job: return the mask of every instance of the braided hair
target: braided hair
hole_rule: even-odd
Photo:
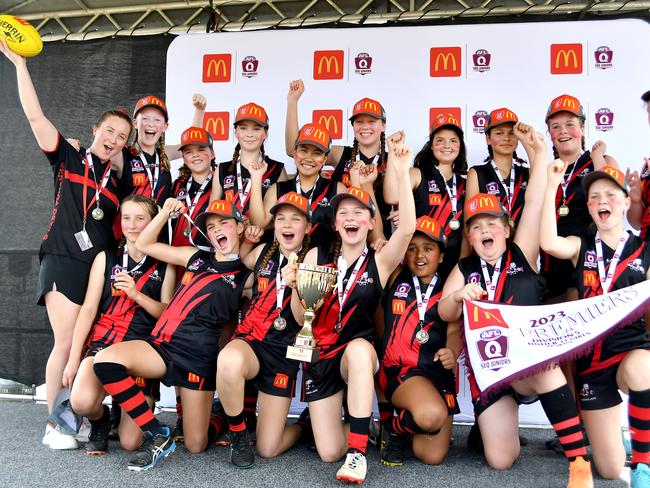
[[[387,160],[387,156],[385,135],[385,131],[382,131],[380,135],[380,155],[378,163],[378,171],[380,175],[384,173],[386,165]],[[355,136],[353,143],[351,151],[350,159],[350,163],[352,163],[356,160],[359,153],[359,143]]]
[[[524,159],[520,158],[514,150],[512,157],[512,159],[522,165],[526,165],[527,163]],[[493,149],[491,145],[487,145],[488,149],[488,156],[484,160],[486,163],[493,159]]]
[[[279,242],[276,238],[269,247],[264,255],[262,260],[258,269],[258,278],[260,273],[265,269],[270,259],[276,252],[279,248]],[[297,263],[302,263],[306,254],[310,248],[309,243],[309,236],[306,235],[303,240],[302,248],[298,256]]]
[[[240,157],[241,146],[238,142],[234,149],[233,156],[230,166],[228,168],[228,172],[234,172],[235,170],[236,164]],[[264,144],[263,143],[260,147],[260,151],[262,158],[263,159],[267,158],[266,157],[264,146]]]
[[[178,184],[185,184],[188,182],[192,175],[190,168],[184,163],[183,163],[179,169],[179,173]],[[211,169],[213,172],[216,168],[216,161],[213,157],[210,163]]]
[[[165,133],[163,132],[159,140],[158,146],[156,148],[160,161],[160,167],[162,171],[170,171],[170,162],[165,150]],[[142,149],[139,143],[138,138],[138,131],[136,127],[134,134],[134,144],[131,152],[134,156],[138,156],[142,153]]]

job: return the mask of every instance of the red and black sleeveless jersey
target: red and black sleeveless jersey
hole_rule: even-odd
[[[228,161],[219,164],[216,170],[223,193],[222,198],[235,204],[242,212],[245,216],[249,217],[249,197],[243,204],[243,209],[240,200],[237,179],[236,165],[233,165],[232,161]],[[262,181],[262,195],[264,196],[271,185],[277,182],[284,168],[284,164],[278,161],[273,160],[267,156],[263,157],[267,165],[267,169]],[[244,189],[248,183],[250,176],[248,169],[241,165],[241,176]],[[229,169],[232,165],[232,170]]]
[[[382,219],[384,235],[389,238],[392,233],[392,224],[387,218],[391,211],[391,205],[386,204],[383,195],[383,172],[380,172],[373,186],[374,191],[378,206],[377,210]],[[349,170],[352,163],[351,159],[352,153],[352,147],[348,146],[344,146],[342,155],[331,176],[331,180],[335,182],[342,182],[346,187],[350,187],[350,179]],[[367,165],[372,164],[376,156],[371,157],[367,157],[358,150],[358,157]],[[378,167],[381,167],[381,163],[378,161]]]
[[[120,187],[121,199],[131,195],[143,195],[151,198],[160,206],[164,205],[165,200],[171,196],[172,188],[172,179],[170,171],[165,171],[160,169],[159,176],[155,188],[152,193],[151,183],[141,158],[133,153],[133,149],[124,148],[123,152],[124,164]],[[147,153],[143,151],[142,153],[149,166],[151,175],[154,175],[156,156]]]
[[[130,298],[124,292],[115,291],[111,285],[113,277],[122,270],[122,253],[106,252],[106,264],[104,274],[104,285],[99,308],[100,314],[99,318],[95,323],[89,336],[88,343],[100,344],[104,347],[126,340],[137,339],[145,339],[149,337],[156,321],[145,309]],[[161,290],[167,265],[148,256],[143,264],[131,274],[138,290],[145,295],[157,301],[161,300]],[[138,265],[129,256],[128,261],[128,269],[132,269]]]
[[[281,316],[287,323],[285,330],[276,330],[272,324],[277,317],[276,277],[280,255],[279,249],[270,257],[264,269],[259,269],[264,257],[272,244],[266,244],[261,253],[254,270],[256,278],[254,284],[251,302],[242,321],[239,325],[236,332],[238,336],[276,345],[285,346],[292,344],[301,326],[296,321],[291,310],[292,287],[285,287],[282,300]],[[288,263],[285,256],[282,262],[283,267]]]
[[[435,353],[440,349],[446,347],[447,323],[440,318],[438,312],[438,303],[442,293],[442,289],[445,281],[444,276],[440,276],[428,302],[425,314],[423,328],[429,335],[428,341],[423,344],[416,340],[416,335],[419,329],[419,319],[415,289],[413,283],[413,276],[409,269],[405,268],[398,276],[386,294],[384,302],[385,332],[384,330],[382,367],[387,368],[394,367],[410,369],[415,368],[438,374],[447,374],[453,379],[453,374],[451,370],[446,370],[439,361],[433,362]],[[420,279],[420,290],[424,296],[427,286]]]
[[[357,274],[356,282],[352,284],[343,307],[341,315],[341,332],[336,332],[335,328],[338,322],[340,308],[336,285],[332,293],[328,295],[323,305],[318,311],[312,326],[314,335],[317,341],[317,347],[321,348],[321,358],[327,358],[333,356],[355,338],[365,338],[370,341],[374,340],[375,335],[374,326],[374,313],[379,304],[383,291],[376,264],[374,251],[370,250]],[[332,254],[326,248],[318,247],[318,264],[323,266],[334,267]],[[356,264],[356,261],[348,264],[348,270],[342,283],[345,289]]]
[[[192,179],[188,193],[187,186],[187,181],[180,179],[175,180],[173,185],[172,196],[180,200],[187,205],[186,198],[189,194],[190,202],[193,202],[202,185]],[[184,233],[190,226],[189,222],[184,216],[180,216],[173,221],[171,246],[192,246],[189,237],[185,237]],[[190,216],[194,221],[198,215],[206,210],[209,204],[212,183],[208,182],[193,209]],[[198,231],[196,227],[192,227],[192,237],[195,243],[199,239],[197,235]]]
[[[521,217],[525,201],[525,191],[528,184],[529,176],[529,168],[528,164],[522,161],[513,159],[511,173],[514,171],[514,189],[512,199],[512,208],[510,208],[508,196],[510,176],[503,180],[508,184],[508,188],[504,188],[500,175],[497,174],[489,161],[472,167],[476,171],[478,183],[479,192],[491,194],[498,197],[505,208],[510,211],[510,217],[513,221],[516,229]]]
[[[650,349],[650,341],[645,326],[645,320],[641,319],[618,329],[597,343],[593,352],[577,360],[577,372],[582,374],[607,367],[621,360],[625,352],[638,348]],[[650,248],[647,243],[638,237],[630,235],[626,243],[612,281],[610,292],[627,287],[646,280],[646,273],[650,266]],[[580,252],[576,266],[578,291],[580,299],[601,295],[602,291],[598,270],[596,248],[594,235],[582,236]],[[603,255],[606,273],[615,251],[602,242]]]
[[[301,194],[308,199],[311,197],[311,222],[312,226],[309,234],[310,242],[327,247],[331,244],[334,238],[333,221],[333,213],[329,203],[336,194],[337,186],[336,182],[322,177],[317,180],[316,185],[308,193],[301,190]],[[278,199],[283,195],[292,191],[296,191],[296,178],[277,183],[276,190]]]
[[[494,300],[496,302],[514,305],[541,305],[541,298],[544,287],[544,279],[532,269],[518,245],[513,242],[507,245],[506,251],[501,258],[501,272],[498,279]],[[479,284],[485,291],[487,288],[481,266],[480,259],[476,254],[461,259],[458,264],[460,270],[463,275],[465,284],[472,283]],[[488,273],[491,279],[495,267],[487,263]]]
[[[643,212],[641,220],[641,236],[645,241],[650,240],[650,170],[647,164],[644,165],[641,172],[640,179],[642,194]]]
[[[465,199],[466,174],[455,174],[457,198],[457,210],[454,214],[451,202],[445,186],[444,176],[438,170],[428,167],[420,167],[421,179],[420,184],[413,190],[416,212],[416,217],[429,216],[444,224],[447,243],[444,258],[444,262],[448,264],[447,269],[451,270],[458,260],[460,255],[464,223],[463,214]],[[459,223],[460,227],[453,231],[449,226],[450,221],[455,218]],[[451,189],[453,183],[451,179],[447,183]]]
[[[174,363],[200,376],[210,376],[215,373],[217,355],[219,350],[219,339],[222,328],[234,319],[240,308],[242,291],[249,272],[240,260],[230,261],[217,261],[212,253],[198,251],[189,260],[186,270],[177,286],[169,304],[157,322],[151,334],[154,342],[166,352]]]
[[[557,225],[558,235],[565,237],[571,235],[579,236],[586,233],[592,221],[587,208],[587,200],[582,185],[582,179],[590,172],[594,171],[594,168],[589,151],[585,151],[578,159],[577,161],[568,166],[565,172],[565,178],[567,178],[573,169],[573,175],[566,191],[566,204],[569,208],[569,214],[563,217],[557,217]],[[562,205],[563,196],[562,186],[559,185],[556,195],[556,210]]]
[[[93,179],[93,172],[89,170],[86,178],[85,149],[78,151],[71,146],[62,135],[58,134],[57,147],[51,152],[45,152],[50,162],[54,175],[55,202],[51,218],[40,248],[40,256],[46,253],[65,256],[91,263],[99,252],[112,247],[114,243],[112,224],[118,208],[118,179],[111,173],[106,186],[100,194],[100,207],[105,214],[101,220],[92,219],[91,212],[96,206],[94,202],[97,188],[101,188],[101,183],[106,167],[96,156],[92,156],[96,180]],[[88,208],[87,213],[86,230],[93,245],[89,250],[82,251],[73,235],[83,229],[84,206]],[[82,202],[84,182],[87,186],[86,202]]]

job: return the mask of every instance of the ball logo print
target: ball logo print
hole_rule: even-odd
[[[594,51],[595,63],[595,67],[603,70],[614,67],[612,62],[614,52],[608,47],[606,46],[600,46]]]
[[[483,110],[479,110],[472,116],[473,128],[473,132],[476,133],[481,133],[481,134],[485,132],[485,126],[488,116],[488,112]]]
[[[550,49],[550,70],[551,74],[581,74],[583,71],[583,67],[582,44],[578,43],[573,44],[551,44]]]
[[[231,82],[231,74],[232,54],[207,54],[203,56],[203,75],[202,79],[204,83],[210,83]]]
[[[242,76],[249,78],[257,76],[259,61],[253,56],[246,56],[242,61]]]
[[[432,47],[430,50],[430,77],[460,77],[462,68],[461,55],[461,47]]]
[[[473,70],[480,73],[485,72],[490,70],[491,54],[487,50],[483,49],[479,49],[472,56],[474,65]]]
[[[354,60],[355,64],[355,73],[360,75],[364,75],[368,74],[372,72],[371,68],[373,59],[369,54],[365,52],[361,52],[356,56]]]
[[[314,110],[312,113],[312,123],[325,127],[333,139],[341,139],[343,136],[343,111],[339,109],[331,109],[327,110]]]
[[[599,108],[595,114],[596,130],[604,132],[614,129],[613,123],[614,117],[614,113],[610,109],[606,108]]]
[[[229,139],[229,129],[230,125],[229,122],[230,112],[206,112],[204,115],[203,126],[207,132],[211,134],[212,138],[216,141],[224,141]]]
[[[324,50],[322,51],[314,51],[313,62],[313,80],[338,80],[343,79],[344,71],[344,50]]]

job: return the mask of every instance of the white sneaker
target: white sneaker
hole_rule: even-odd
[[[367,474],[367,463],[365,455],[359,452],[355,452],[346,454],[346,459],[342,467],[338,471],[336,477],[337,479],[347,483],[353,483],[360,484],[364,482]]]
[[[78,448],[78,443],[74,436],[61,433],[56,428],[48,426],[48,428],[42,442],[51,449],[56,450],[69,450]]]
[[[54,429],[49,423],[47,424],[46,425],[46,430],[44,435],[42,439],[42,444],[45,445],[49,445],[49,435],[50,431]]]

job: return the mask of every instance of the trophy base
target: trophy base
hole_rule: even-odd
[[[306,362],[314,362],[318,361],[319,357],[319,349],[315,348],[308,347],[302,346],[288,346],[287,350],[286,357],[290,359]]]

